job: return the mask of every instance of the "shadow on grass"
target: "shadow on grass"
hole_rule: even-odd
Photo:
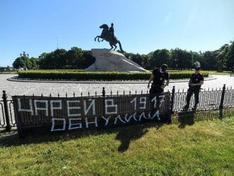
[[[109,134],[116,133],[116,137],[115,139],[120,141],[121,143],[118,149],[119,152],[127,151],[131,142],[140,138],[146,134],[149,128],[154,128],[158,129],[166,123],[148,122],[149,123],[131,125],[124,127],[118,127],[110,129],[87,129],[74,131],[56,132],[53,133],[40,130],[38,131],[28,131],[26,138],[19,138],[16,130],[12,130],[12,132],[0,131],[0,147],[7,147],[23,145],[32,144],[36,144],[43,143],[61,141],[66,141],[74,139],[78,139],[89,136],[93,136],[103,134]],[[197,121],[197,117],[195,119],[195,114],[192,112],[181,112],[176,115],[175,120],[179,122],[178,128],[182,129],[189,125],[193,125]],[[197,111],[196,115],[202,117],[198,120],[205,120],[204,116],[208,116],[210,120],[211,119],[218,118],[218,112],[205,114],[201,111],[200,116]],[[233,108],[229,108],[231,109],[224,113],[226,116],[230,117],[234,112]]]
[[[124,130],[121,129],[117,135],[116,138],[117,140],[121,141],[121,144],[118,149],[119,152],[125,152],[129,147],[131,141],[135,140],[140,138],[148,132],[148,129],[143,128],[135,129],[137,128],[133,128],[129,130],[128,131]]]
[[[7,147],[23,145],[32,144],[37,144],[51,142],[62,141],[66,141],[74,139],[77,139],[89,136],[93,136],[103,134],[109,134],[116,133],[116,138],[114,139],[121,141],[121,143],[118,149],[119,152],[123,152],[127,150],[132,140],[136,140],[140,138],[147,133],[149,127],[150,128],[156,128],[156,129],[160,128],[163,124],[159,123],[143,123],[145,124],[129,125],[131,126],[113,128],[111,129],[91,129],[87,130],[87,129],[76,131],[63,132],[59,132],[49,133],[45,131],[40,131],[36,130],[32,131],[28,131],[27,135],[23,138],[19,138],[17,131],[8,132],[0,134],[0,147]]]
[[[148,128],[152,127],[156,127],[154,128],[158,129],[164,124],[162,123],[158,123],[155,125],[150,124],[144,125],[139,125],[136,127],[130,126],[130,127],[126,129],[127,128],[121,128],[118,133],[116,137],[116,140],[118,140],[122,143],[121,144],[118,148],[119,153],[120,152],[124,152],[129,148],[130,142],[138,139],[145,135],[148,131]]]
[[[182,112],[178,113],[178,120],[179,124],[178,127],[181,128],[185,128],[187,124],[188,125],[192,125],[194,124],[194,120],[195,116],[194,117],[194,112],[190,111],[186,112]]]

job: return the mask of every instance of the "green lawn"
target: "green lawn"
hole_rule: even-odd
[[[9,175],[102,175],[173,175],[186,175],[190,176],[195,175],[202,175],[206,176],[211,175],[233,175],[234,171],[234,117],[217,120],[199,121],[192,125],[188,125],[183,128],[178,128],[179,124],[166,125],[160,126],[149,124],[133,126],[111,130],[91,131],[84,133],[78,133],[78,132],[67,134],[36,136],[29,136],[24,139],[18,139],[17,135],[11,134],[7,135],[2,133],[0,139],[0,175],[4,176]]]
[[[209,74],[210,75],[229,75],[233,72],[229,71],[225,71],[221,72],[215,71],[206,70],[202,70],[201,72],[205,72]],[[193,70],[168,70],[169,73],[173,73],[178,72],[183,73],[187,72],[185,73],[192,73],[195,71]]]
[[[221,72],[215,71],[206,71],[211,75],[229,75],[233,73],[230,71],[225,71]]]

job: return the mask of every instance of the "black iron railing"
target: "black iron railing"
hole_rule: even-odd
[[[215,89],[201,90],[199,97],[199,103],[197,109],[200,112],[208,115],[208,114],[212,116],[212,113],[206,113],[209,111],[219,111],[219,117],[222,118],[228,112],[223,110],[228,109],[229,116],[234,114],[234,89],[228,88],[224,85],[222,89]],[[13,101],[11,97],[7,97],[7,93],[3,90],[2,99],[0,102],[0,129],[5,129],[6,131],[10,131],[12,127],[16,127],[16,126]],[[176,114],[181,112],[186,102],[186,98],[187,92],[186,90],[176,90],[174,86],[171,92],[170,90],[170,106],[171,114]],[[126,104],[125,100],[127,101],[129,95],[134,95],[149,94],[142,91],[140,93],[136,92],[127,92],[129,93],[123,92],[118,92],[114,93],[110,92],[107,96],[105,89],[103,87],[102,92],[99,96],[96,91],[94,95],[87,94],[87,96],[83,96],[82,92],[79,96],[73,93],[73,97],[101,97],[103,98],[103,105],[105,98],[111,97],[122,96],[121,100],[123,104]],[[192,97],[190,101],[190,107],[193,107],[194,103],[194,98]],[[124,110],[127,112],[129,109]],[[60,98],[60,95],[56,96]],[[105,113],[103,110],[103,116]],[[67,97],[67,94],[64,96]]]

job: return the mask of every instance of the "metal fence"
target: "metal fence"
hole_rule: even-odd
[[[0,102],[0,128],[5,128],[6,130],[7,131],[11,131],[9,130],[13,127],[16,127],[16,124],[14,110],[13,103],[12,99],[8,99],[7,95],[5,91],[3,91],[2,101],[1,99]]]
[[[222,93],[222,89],[217,89],[215,90],[202,90],[199,94],[199,103],[197,109],[198,110],[210,110],[219,109],[221,98]],[[174,112],[179,112],[182,110],[186,103],[186,99],[187,91],[179,91],[175,93],[174,108]],[[190,107],[193,107],[194,105],[194,97],[193,95],[190,101]]]
[[[229,88],[225,91],[224,102],[224,107],[233,107],[234,105],[234,89],[230,88]]]
[[[225,115],[223,109],[234,109],[234,89],[230,88],[226,88],[225,85],[220,89],[215,89],[201,90],[199,97],[199,103],[197,108],[197,112],[207,114],[208,111],[219,111],[219,116]],[[16,127],[16,126],[13,101],[11,97],[8,98],[6,93],[7,92],[3,91],[2,100],[0,100],[0,129],[5,129],[9,132],[12,127]],[[186,102],[187,91],[182,90],[176,90],[174,86],[171,92],[170,90],[171,100],[170,104],[172,113],[177,113],[181,112]],[[135,92],[135,93],[128,92],[128,93],[123,92],[122,94],[118,92],[114,95],[111,91],[109,95],[106,95],[105,88],[103,88],[101,96],[96,93],[92,96],[89,93],[87,97],[110,97],[122,96],[120,104],[126,105],[127,100],[133,95],[137,95],[146,94],[141,91],[140,93]],[[194,103],[194,97],[192,97],[190,101],[190,107],[193,107]],[[233,116],[234,110],[227,111]],[[122,106],[124,111],[129,111],[129,109],[124,109],[127,106]],[[74,92],[73,97],[77,97]],[[78,97],[82,97],[82,94]],[[65,94],[65,99],[67,96]]]
[[[197,109],[198,110],[202,111],[217,110],[221,108],[227,108],[234,107],[234,89],[230,88],[226,88],[224,84],[223,88],[218,89],[214,89],[202,90],[201,91],[199,95],[199,103]],[[177,90],[179,91],[175,92],[174,99],[173,110],[174,112],[178,112],[182,111],[183,107],[186,103],[186,99],[187,91],[181,90],[183,91]],[[190,101],[190,107],[193,107],[194,105],[194,96],[193,96]],[[223,101],[222,99],[223,96]]]

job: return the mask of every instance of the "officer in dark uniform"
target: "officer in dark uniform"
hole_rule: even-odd
[[[197,105],[199,102],[199,94],[201,87],[204,82],[204,78],[202,74],[200,72],[200,64],[199,62],[195,62],[195,73],[193,73],[189,81],[189,88],[187,92],[186,100],[186,104],[183,108],[184,111],[187,111],[189,108],[190,100],[192,95],[194,94],[195,98],[195,103],[193,108],[191,109],[194,111],[196,111],[197,107]]]
[[[165,64],[164,64],[159,68],[154,69],[151,76],[149,80],[148,87],[149,89],[150,85],[150,84],[153,80],[153,82],[150,89],[150,96],[151,100],[155,95],[158,95],[162,93],[164,92],[164,88],[169,84],[169,75],[167,71],[168,66]],[[160,99],[159,96],[157,96],[156,102],[157,100],[156,109],[157,110],[159,110],[160,103]]]

